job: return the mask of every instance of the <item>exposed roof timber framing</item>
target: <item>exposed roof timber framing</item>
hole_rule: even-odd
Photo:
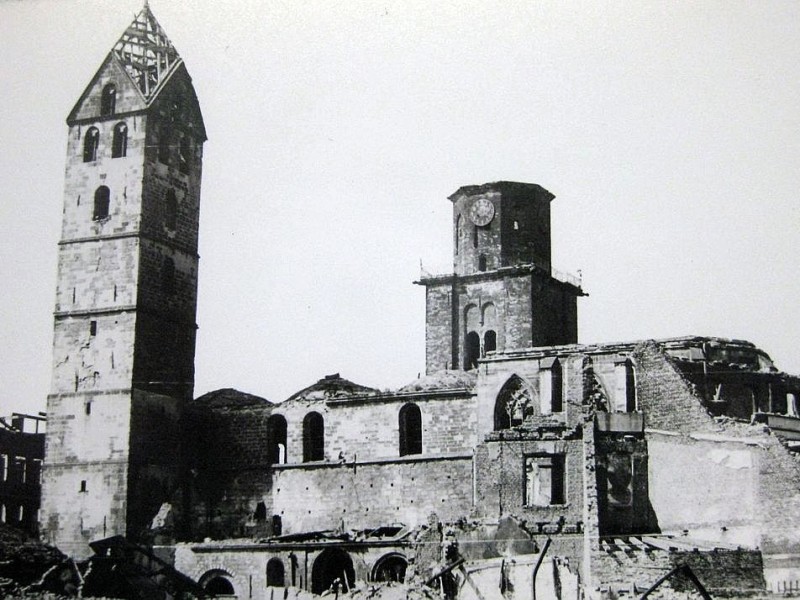
[[[181,60],[176,50],[146,4],[132,24],[128,27],[114,47],[114,52],[120,62],[146,99],[150,99],[165,77]]]

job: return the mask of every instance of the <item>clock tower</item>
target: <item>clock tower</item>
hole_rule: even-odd
[[[67,117],[68,136],[61,237],[58,250],[52,384],[47,404],[48,426],[43,474],[40,526],[42,538],[74,557],[86,556],[91,540],[122,534],[135,541],[180,482],[180,422],[183,406],[193,396],[198,259],[198,235],[202,150],[206,134],[191,79],[180,56],[146,4],[111,50]]]
[[[426,286],[426,372],[430,373],[444,369],[473,369],[487,352],[577,343],[577,297],[584,294],[577,280],[554,277],[551,271],[550,204],[554,196],[540,185],[512,182],[497,182],[481,185],[462,187],[449,197],[453,205],[453,274],[425,276],[417,283]]]

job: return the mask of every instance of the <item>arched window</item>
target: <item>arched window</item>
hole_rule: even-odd
[[[270,416],[267,422],[268,459],[271,464],[284,464],[286,460],[287,424],[286,419],[281,415],[274,414]]]
[[[284,566],[281,560],[277,558],[272,558],[267,562],[266,571],[267,587],[285,587],[285,571]]]
[[[324,421],[322,415],[316,412],[311,412],[306,415],[303,421],[303,461],[306,462],[324,460]]]
[[[99,186],[95,192],[94,199],[94,205],[93,220],[97,221],[108,218],[110,210],[110,189],[106,186]]]
[[[373,570],[372,579],[375,582],[404,582],[408,562],[405,557],[397,553],[391,553],[379,559],[376,564]]]
[[[162,264],[161,279],[161,287],[163,292],[167,294],[172,294],[175,290],[175,265],[173,259],[169,257],[164,257]]]
[[[355,578],[355,574],[352,560],[348,553],[339,548],[325,548],[314,561],[311,576],[311,592],[319,595],[331,588],[337,578],[343,587],[347,585],[347,589],[352,589]]]
[[[485,271],[487,268],[487,260],[486,255],[482,254],[479,256],[478,263],[478,270],[481,271]]]
[[[114,83],[109,83],[102,89],[101,104],[101,116],[109,116],[115,114],[116,104],[116,87]]]
[[[179,150],[179,169],[181,173],[188,174],[190,170],[191,158],[191,145],[189,136],[184,134],[180,139]]]
[[[406,404],[399,410],[399,452],[400,456],[413,455],[422,453],[422,423],[421,412],[418,406],[414,404]]]
[[[497,338],[495,330],[487,330],[484,335],[484,354],[495,351],[497,348]]]
[[[533,394],[530,388],[520,377],[513,375],[503,387],[497,397],[495,407],[495,430],[502,430],[522,424],[525,418],[536,414],[536,407]]]
[[[114,126],[112,144],[112,158],[125,157],[127,152],[127,126],[123,121]]]
[[[464,368],[466,370],[476,369],[478,365],[478,360],[480,357],[480,338],[478,332],[472,331],[466,335],[466,342]]]
[[[92,162],[97,160],[99,141],[99,130],[95,127],[90,127],[87,131],[84,138],[83,155],[83,162]]]
[[[257,503],[256,508],[254,512],[254,520],[257,522],[262,522],[266,521],[267,513],[266,507],[265,503],[262,501]]]
[[[175,230],[177,225],[177,211],[178,213],[177,199],[174,190],[171,189],[167,191],[165,203],[165,226],[171,230]]]
[[[233,585],[228,578],[222,575],[215,575],[210,577],[203,586],[208,593],[214,596],[234,596],[235,594]]]

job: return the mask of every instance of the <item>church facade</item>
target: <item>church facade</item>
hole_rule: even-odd
[[[88,542],[118,535],[155,548],[212,593],[256,598],[353,588],[380,581],[413,581],[433,585],[449,598],[529,597],[532,586],[558,597],[642,591],[676,566],[689,564],[708,588],[721,594],[788,589],[800,579],[800,379],[778,371],[764,351],[745,341],[698,337],[601,344],[578,344],[577,302],[584,293],[577,279],[555,273],[551,264],[550,213],[553,195],[539,185],[505,181],[461,187],[449,199],[453,208],[453,273],[420,277],[426,296],[426,375],[388,393],[330,374],[278,404],[228,388],[193,398],[198,263],[197,244],[204,125],[185,64],[146,5],[106,58],[70,114],[63,225],[59,251],[52,390],[49,399],[40,529],[44,540],[79,558],[89,554]]]

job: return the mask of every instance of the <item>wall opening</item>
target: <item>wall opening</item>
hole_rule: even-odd
[[[281,415],[271,415],[267,422],[268,461],[272,464],[284,464],[286,460],[287,424],[286,419]]]
[[[94,199],[94,203],[93,220],[97,221],[108,218],[110,209],[110,189],[106,186],[99,186],[95,192]]]
[[[97,160],[99,143],[99,130],[95,127],[90,127],[87,131],[84,138],[83,155],[83,162],[92,162]]]
[[[496,351],[497,347],[497,336],[495,330],[487,330],[484,335],[484,354],[491,352]]]
[[[279,558],[272,558],[267,562],[266,571],[267,587],[285,587],[285,571],[283,563]]]
[[[478,260],[478,270],[481,271],[486,271],[487,269],[487,258],[484,254],[480,254]]]
[[[421,412],[418,406],[414,404],[406,404],[399,410],[399,450],[400,456],[413,455],[422,453],[422,421]]]
[[[495,405],[494,418],[494,431],[504,430],[519,425],[528,417],[537,414],[533,393],[528,385],[517,375],[513,375],[504,385],[498,394]]]
[[[473,226],[472,231],[472,244],[473,248],[477,248],[478,246],[478,228],[477,226]]]
[[[322,415],[316,412],[311,412],[306,415],[303,421],[303,462],[319,461],[324,459],[324,421]]]
[[[235,593],[233,585],[229,579],[222,575],[214,575],[207,579],[203,586],[207,593],[214,596],[234,596]]]
[[[459,214],[456,219],[454,235],[455,237],[454,242],[454,246],[455,254],[458,256],[460,247],[461,239],[461,226],[462,218],[460,214]]]
[[[191,158],[191,148],[190,139],[187,135],[183,135],[180,140],[179,147],[179,169],[181,173],[188,174],[190,170]]]
[[[615,362],[615,409],[619,412],[631,412],[636,410],[637,406],[634,366],[629,358],[623,358]]]
[[[405,557],[400,554],[394,553],[381,557],[377,562],[373,570],[372,579],[375,582],[404,582],[407,565],[407,561]]]
[[[257,503],[254,513],[254,520],[257,522],[262,522],[266,521],[267,513],[265,502],[261,501]]]
[[[565,455],[536,455],[525,457],[525,506],[548,506],[566,503],[565,492]]]
[[[125,157],[127,152],[127,126],[123,121],[114,126],[112,142],[112,158]]]
[[[170,154],[170,147],[172,135],[171,129],[167,125],[162,125],[159,130],[158,147],[158,161],[164,164],[169,164]]]
[[[541,399],[541,410],[542,414],[556,413],[563,411],[563,395],[562,370],[559,359],[555,357],[548,357],[541,360],[539,365],[540,369],[539,374],[539,391]]]
[[[97,335],[97,321],[95,320],[91,320],[90,323],[90,328],[89,335],[93,337]]]
[[[466,337],[466,342],[464,366],[465,371],[477,368],[480,355],[480,338],[477,332],[471,330]]]
[[[337,548],[329,548],[322,551],[313,563],[312,572],[312,593],[320,594],[332,588],[335,581],[339,580],[344,588],[346,583],[346,589],[352,589],[355,577],[352,559],[344,550]]]
[[[109,116],[115,114],[116,110],[116,95],[117,91],[114,83],[109,83],[103,88],[101,96],[101,111],[100,109],[101,116]]]
[[[175,230],[177,225],[177,199],[174,190],[170,189],[166,192],[165,207],[165,226],[171,230]]]

